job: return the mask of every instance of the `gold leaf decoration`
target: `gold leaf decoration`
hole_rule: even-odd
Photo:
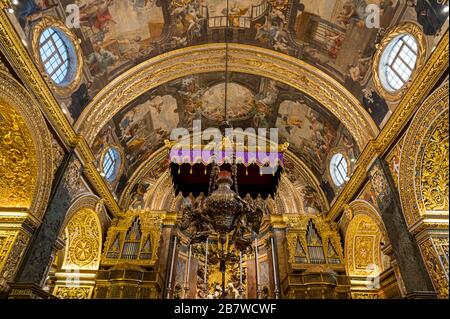
[[[421,171],[422,175],[422,191],[424,204],[427,211],[449,211],[449,183],[449,156],[448,152],[449,148],[449,114],[447,113],[443,116],[441,116],[435,126],[435,130],[432,134],[430,139],[425,147],[424,156],[422,162],[422,167]]]
[[[35,190],[35,184],[37,176],[37,167],[35,149],[31,134],[24,120],[17,111],[0,101],[0,199],[0,207],[13,207],[28,208],[31,206]]]
[[[100,223],[94,211],[87,209],[82,209],[73,216],[66,228],[66,234],[68,242],[64,264],[64,269],[97,269],[100,261],[101,239]]]

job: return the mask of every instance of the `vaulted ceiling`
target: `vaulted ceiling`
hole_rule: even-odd
[[[330,202],[339,190],[333,185],[327,169],[330,157],[337,150],[346,154],[352,170],[360,153],[369,140],[375,137],[399,101],[386,101],[374,84],[372,62],[378,44],[388,29],[409,20],[421,27],[427,43],[426,56],[430,54],[448,26],[447,17],[440,14],[440,4],[436,1],[366,0],[229,0],[227,13],[227,0],[60,0],[25,0],[18,3],[10,17],[26,44],[30,42],[35,24],[44,16],[53,16],[68,24],[73,17],[73,3],[79,7],[80,26],[68,26],[78,39],[83,59],[81,84],[69,94],[54,93],[69,120],[79,132],[85,136],[97,158],[99,168],[104,149],[115,144],[123,156],[123,166],[117,179],[109,185],[119,198],[133,175],[164,143],[173,128],[180,127],[191,128],[193,119],[201,119],[204,127],[219,126],[224,116],[225,68],[230,68],[228,91],[229,106],[227,116],[236,128],[278,128],[282,142],[289,142],[291,151],[314,175]],[[380,26],[369,27],[367,5],[378,5],[380,16]],[[234,46],[229,54],[224,46],[213,46],[226,40],[237,45],[248,45],[250,49]],[[167,164],[162,161],[158,175],[165,171]]]

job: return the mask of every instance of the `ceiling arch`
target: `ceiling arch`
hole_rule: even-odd
[[[171,81],[188,75],[212,72],[224,72],[226,67],[225,59],[228,55],[228,67],[230,72],[238,72],[267,77],[288,85],[312,97],[333,114],[349,131],[361,149],[378,134],[379,130],[370,116],[360,103],[346,88],[326,74],[315,67],[295,58],[274,51],[241,44],[229,44],[229,51],[226,55],[226,45],[222,43],[216,43],[180,49],[160,55],[144,62],[119,76],[97,94],[91,102],[85,109],[75,125],[75,129],[84,136],[91,146],[96,136],[109,120],[132,101],[151,89]]]

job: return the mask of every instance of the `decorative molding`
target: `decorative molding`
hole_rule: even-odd
[[[386,173],[381,163],[381,160],[377,159],[372,166],[369,172],[369,178],[371,185],[376,197],[377,206],[379,207],[381,211],[385,211],[389,206],[393,205],[393,191],[391,188],[386,176]]]
[[[378,227],[381,232],[382,237],[387,247],[389,244],[389,238],[384,224],[379,211],[370,203],[364,200],[358,199],[349,204],[345,211],[351,211],[351,217],[346,217],[347,222],[346,225],[342,225],[341,227],[344,233],[346,233],[348,225],[357,215],[366,215],[372,219]]]
[[[0,230],[0,291],[2,286],[1,281],[12,281],[17,271],[23,255],[31,237],[20,230]]]
[[[53,293],[57,298],[62,299],[89,299],[91,298],[94,287],[86,286],[87,287],[79,286],[74,287],[66,286],[55,286],[54,292]]]
[[[70,219],[65,229],[66,239],[66,244],[63,265],[63,269],[88,270],[96,270],[99,268],[102,245],[102,231],[100,221],[94,210],[87,208],[82,208],[75,213]]]
[[[441,264],[441,262],[436,250],[435,245],[432,238],[430,238],[419,244],[420,249],[426,265],[428,271],[433,282],[433,284],[438,294],[439,298],[448,299],[449,297],[449,283],[448,274],[445,273]],[[447,246],[448,244],[448,237],[447,239]]]
[[[380,274],[382,270],[381,245],[381,241],[382,235],[379,227],[374,219],[369,214],[360,213],[353,218],[348,227],[345,236],[345,262],[347,274],[350,276],[354,276],[370,278]]]
[[[105,233],[109,226],[111,221],[105,209],[104,204],[104,200],[91,193],[84,193],[74,200],[67,212],[64,222],[61,228],[60,236],[64,235],[64,231],[67,226],[68,222],[70,221],[74,214],[83,209],[89,209],[95,212],[100,222],[102,233]]]

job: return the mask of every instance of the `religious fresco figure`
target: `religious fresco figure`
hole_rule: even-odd
[[[386,102],[377,92],[372,89],[363,89],[363,105],[365,108],[367,110],[378,126],[380,126],[388,112],[389,112],[389,108]]]
[[[29,24],[38,19],[42,17],[42,13],[47,10],[54,6],[48,4],[46,0],[24,0],[19,2],[17,6],[17,15],[19,23],[23,29],[29,29]]]
[[[97,0],[90,3],[81,6],[80,11],[80,20],[81,24],[98,30],[102,30],[106,27],[108,23],[112,23],[117,24],[114,20],[110,12],[109,7],[115,0],[107,0],[103,1]]]

